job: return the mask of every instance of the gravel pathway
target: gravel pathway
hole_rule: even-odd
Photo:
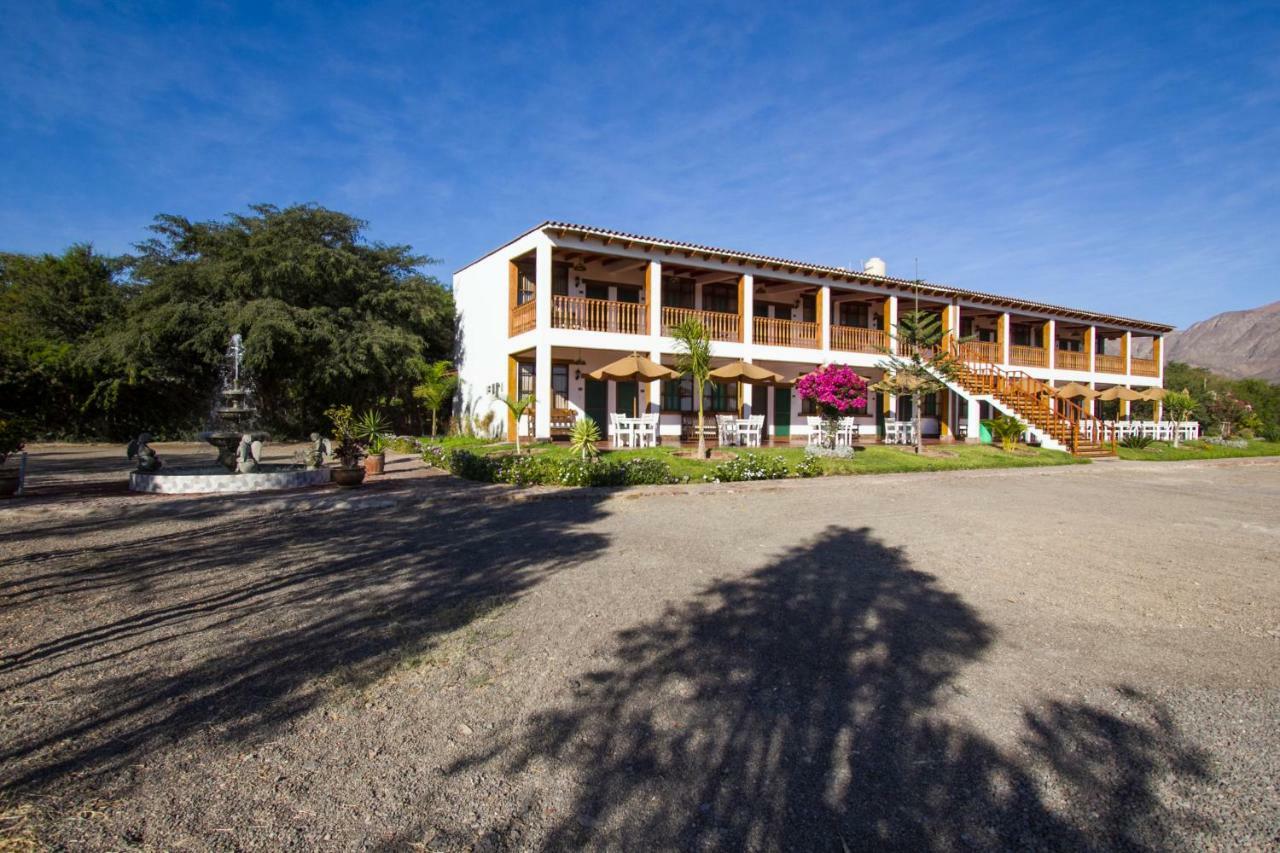
[[[428,474],[405,456],[373,487],[244,497],[166,498],[120,492],[118,448],[36,448],[32,498],[0,507],[0,834],[73,849],[742,849],[1175,848],[1276,846],[1280,824],[1280,464],[1120,463],[1015,471],[921,474],[643,490],[517,493]]]

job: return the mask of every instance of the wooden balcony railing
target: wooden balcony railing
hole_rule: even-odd
[[[958,349],[959,359],[964,362],[973,363],[995,364],[1001,362],[1001,348],[999,343],[995,342],[970,341],[959,344]]]
[[[1130,367],[1132,375],[1155,377],[1159,375],[1159,370],[1155,359],[1139,358],[1130,358]]]
[[[1086,371],[1089,371],[1089,354],[1085,352],[1072,351],[1058,349],[1055,354],[1055,366],[1060,369]]]
[[[1047,351],[1040,347],[1016,345],[1011,345],[1009,349],[1010,353],[1010,363],[1014,365],[1040,367],[1047,367]]]
[[[754,344],[817,348],[820,344],[818,323],[814,322],[806,322],[760,317],[755,317],[753,325]]]
[[[647,334],[646,307],[645,303],[631,303],[571,296],[554,295],[552,306],[552,327],[557,328],[632,334]]]
[[[1125,359],[1121,356],[1116,356],[1099,354],[1095,356],[1095,372],[1104,373],[1125,374]]]
[[[888,344],[887,334],[882,330],[844,326],[838,325],[831,325],[831,349],[841,351],[875,353],[881,353],[887,350]]]
[[[536,325],[536,315],[535,300],[530,300],[511,309],[509,320],[509,335],[514,336],[533,329]]]
[[[701,321],[712,340],[729,341],[739,341],[739,315],[731,312],[709,311],[677,307],[662,307],[662,330],[664,335],[669,335],[672,328],[689,319],[697,319]]]

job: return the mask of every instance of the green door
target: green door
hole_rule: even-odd
[[[615,412],[630,417],[638,415],[638,382],[617,382],[615,396]]]
[[[774,415],[773,436],[778,437],[784,437],[789,438],[790,434],[792,396],[790,387],[774,387]]]
[[[587,379],[585,381],[585,395],[584,408],[586,415],[594,420],[602,436],[606,436],[608,427],[607,382],[602,380]]]

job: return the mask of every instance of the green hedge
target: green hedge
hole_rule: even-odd
[[[589,462],[574,458],[506,455],[485,456],[464,450],[455,450],[448,455],[447,468],[454,475],[475,481],[519,485],[606,486],[667,484],[678,482],[665,461],[654,458],[635,458],[623,461],[605,460]]]

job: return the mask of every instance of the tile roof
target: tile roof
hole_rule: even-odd
[[[962,288],[942,284],[875,275],[861,271],[703,245],[560,221],[548,220],[524,233],[542,230],[578,235],[583,238],[594,237],[610,242],[618,241],[702,255],[708,260],[782,268],[792,271],[898,288],[917,289],[920,294],[949,298],[957,297],[976,302],[1061,315],[1077,319],[1160,333],[1172,331],[1174,327],[1166,324]]]

